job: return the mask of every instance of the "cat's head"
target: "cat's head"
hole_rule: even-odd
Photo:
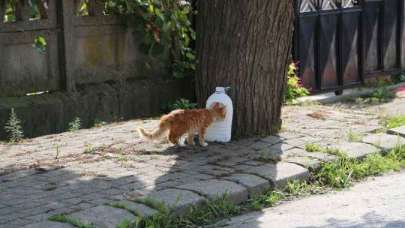
[[[217,118],[221,119],[225,119],[226,115],[226,106],[218,102],[214,102],[211,106],[211,108],[215,113]]]

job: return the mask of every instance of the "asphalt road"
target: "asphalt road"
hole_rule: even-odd
[[[273,227],[277,228],[288,227],[367,227],[401,227],[405,228],[405,172],[402,172],[372,179],[362,183],[357,184],[352,188],[339,192],[334,192],[323,195],[312,196],[307,198],[289,202],[273,208],[266,209],[261,212],[252,213],[233,218],[216,224],[215,227],[250,228],[262,228]]]

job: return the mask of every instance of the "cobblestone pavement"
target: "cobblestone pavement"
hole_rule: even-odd
[[[225,186],[237,202],[260,192],[271,185],[282,185],[291,177],[306,177],[309,168],[318,165],[320,161],[331,160],[332,156],[319,153],[308,154],[303,148],[309,143],[319,143],[325,145],[345,145],[349,132],[366,135],[380,128],[379,117],[386,109],[390,113],[405,114],[405,99],[397,99],[389,103],[375,106],[361,107],[351,104],[292,106],[285,107],[283,111],[283,130],[279,135],[262,138],[250,138],[226,144],[212,144],[206,148],[197,147],[173,148],[165,142],[155,143],[146,143],[139,138],[135,130],[140,127],[152,128],[157,125],[157,120],[138,120],[112,124],[102,127],[27,140],[17,145],[0,143],[0,227],[19,227],[47,220],[49,216],[63,213],[67,214],[72,213],[80,218],[84,216],[81,211],[111,214],[108,208],[96,207],[115,200],[131,200],[146,196],[151,196],[171,202],[170,196],[185,195],[189,201],[176,204],[178,211],[184,210],[189,203],[198,203],[207,198],[215,197],[218,191]],[[365,144],[349,145],[349,150],[355,146],[363,148]],[[125,201],[138,208],[142,206]],[[273,161],[282,159],[277,164]],[[367,149],[373,151],[375,146]]]

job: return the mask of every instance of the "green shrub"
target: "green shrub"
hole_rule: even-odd
[[[144,35],[141,47],[144,51],[152,57],[158,57],[169,52],[171,63],[171,67],[174,77],[181,78],[192,74],[195,70],[195,65],[196,61],[195,52],[192,48],[192,43],[195,39],[196,35],[191,22],[192,15],[194,14],[190,1],[156,0],[106,0],[105,14],[112,14],[125,15],[128,23]]]
[[[182,98],[169,105],[169,109],[172,110],[183,109],[187,110],[188,109],[193,109],[197,107],[197,104],[195,103],[190,102],[188,99],[184,99]]]
[[[22,140],[24,136],[23,129],[21,125],[21,122],[16,113],[13,107],[11,110],[11,112],[9,118],[9,119],[4,127],[9,136],[9,141],[13,143],[18,142]]]
[[[307,89],[303,87],[299,78],[297,75],[297,64],[293,63],[289,65],[288,74],[288,78],[287,87],[285,95],[285,98],[287,102],[292,102],[297,98],[309,95],[310,93]]]

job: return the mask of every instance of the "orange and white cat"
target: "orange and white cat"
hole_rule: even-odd
[[[149,140],[153,140],[161,138],[165,135],[166,132],[169,132],[168,136],[168,140],[175,145],[184,146],[184,141],[182,140],[182,136],[187,134],[187,143],[190,145],[194,145],[194,139],[195,133],[198,133],[200,145],[205,147],[209,145],[205,141],[205,136],[206,130],[214,121],[219,120],[223,120],[226,115],[226,107],[217,102],[212,104],[210,108],[206,109],[178,110],[173,111],[170,113],[161,117],[159,127],[154,132],[150,133],[141,128],[138,131],[140,135]]]

